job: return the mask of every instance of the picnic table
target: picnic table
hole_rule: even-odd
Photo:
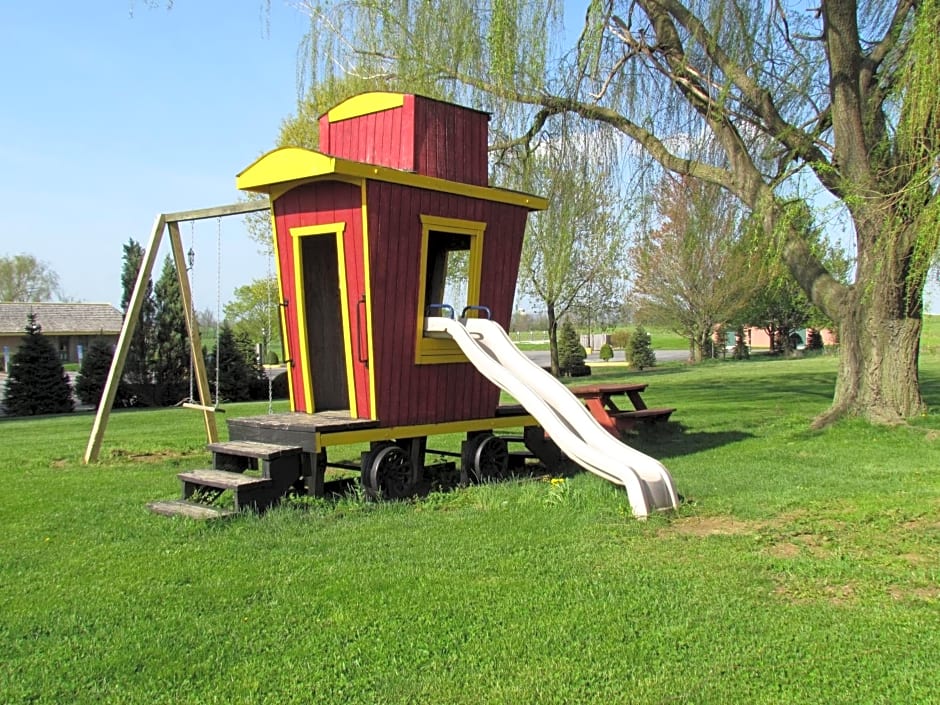
[[[648,384],[610,383],[574,386],[569,389],[579,398],[583,400],[594,418],[613,435],[619,437],[623,432],[633,429],[638,421],[654,422],[659,421],[666,421],[675,410],[674,408],[648,408],[640,394],[647,389]],[[618,396],[625,396],[633,406],[633,410],[620,408],[613,398]]]

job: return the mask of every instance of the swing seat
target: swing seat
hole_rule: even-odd
[[[197,410],[205,412],[221,413],[225,413],[225,409],[221,407],[208,406],[191,402],[185,402],[181,404],[182,408]]]

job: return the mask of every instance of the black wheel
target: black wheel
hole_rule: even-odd
[[[468,440],[469,446],[467,456],[469,462],[468,473],[478,482],[506,477],[509,461],[509,456],[507,444],[503,438],[490,434],[482,434]]]
[[[410,496],[414,482],[412,464],[408,453],[404,448],[392,443],[383,443],[377,445],[363,457],[362,476],[363,486],[371,498],[400,499]]]

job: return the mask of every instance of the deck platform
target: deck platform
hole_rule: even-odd
[[[230,441],[251,441],[301,447],[306,453],[317,453],[320,448],[319,434],[337,433],[377,428],[380,422],[373,420],[351,418],[347,410],[331,410],[312,414],[292,412],[227,419]]]
[[[382,426],[380,421],[375,420],[351,418],[347,410],[322,411],[312,414],[293,412],[226,419],[230,440],[280,444],[301,447],[305,453],[315,454],[327,446],[411,437],[425,436],[472,430],[535,426],[537,422],[519,405],[506,405],[498,408],[493,417],[482,419],[446,423],[392,427]]]

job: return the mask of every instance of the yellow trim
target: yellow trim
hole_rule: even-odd
[[[348,288],[345,269],[345,249],[343,237],[346,226],[345,222],[291,228],[290,232],[293,242],[295,285],[295,296],[300,299],[297,303],[298,332],[301,363],[305,395],[309,403],[308,413],[313,413],[316,409],[314,398],[307,337],[306,311],[304,306],[305,296],[302,272],[301,237],[333,235],[336,239],[340,294],[340,302],[343,325],[344,358],[347,374],[347,390],[351,417],[357,417],[354,378],[351,359],[351,347],[350,324],[348,310]]]
[[[287,374],[290,405],[291,412],[296,411],[296,402],[294,392],[294,385],[292,372],[293,358],[290,348],[290,340],[286,311],[286,307],[280,304],[285,301],[284,286],[281,275],[281,264],[276,225],[276,218],[272,210],[270,217],[273,240],[273,254],[275,262],[275,272],[279,297],[278,306],[281,325],[281,337],[282,363],[289,359]]]
[[[294,278],[294,300],[297,323],[297,362],[301,365],[302,384],[304,392],[307,413],[313,413],[315,409],[312,392],[312,382],[310,374],[306,331],[305,294],[303,284],[300,239],[294,237],[291,229],[293,256]]]
[[[467,295],[466,305],[480,305],[480,285],[482,274],[482,262],[483,240],[486,223],[482,222],[426,215],[421,215],[422,229],[421,256],[420,260],[415,359],[415,364],[433,364],[459,362],[467,362],[467,358],[454,340],[424,337],[424,322],[427,303],[425,299],[428,249],[431,231],[461,234],[469,236],[470,242]],[[461,310],[455,310],[455,316],[461,315]],[[444,302],[455,306],[455,302]]]
[[[275,150],[261,157],[237,176],[236,185],[239,189],[270,194],[274,198],[299,185],[319,180],[347,180],[368,179],[513,205],[525,207],[531,210],[545,210],[549,204],[546,198],[520,192],[457,182],[329,156],[314,151],[290,147]]]
[[[467,420],[410,426],[403,426],[346,431],[335,433],[317,433],[315,443],[316,452],[326,446],[347,445],[358,443],[405,438],[411,438],[473,431],[538,426],[537,420],[529,415],[518,415],[483,419]]]
[[[354,96],[339,104],[328,111],[327,115],[328,121],[332,123],[404,106],[404,94],[387,92],[370,92]]]
[[[369,380],[369,397],[370,403],[369,418],[377,419],[375,371],[372,330],[371,275],[368,220],[367,209],[367,182],[361,181],[361,190],[362,240],[363,253],[364,293],[366,301],[366,319],[365,324],[366,332]]]

